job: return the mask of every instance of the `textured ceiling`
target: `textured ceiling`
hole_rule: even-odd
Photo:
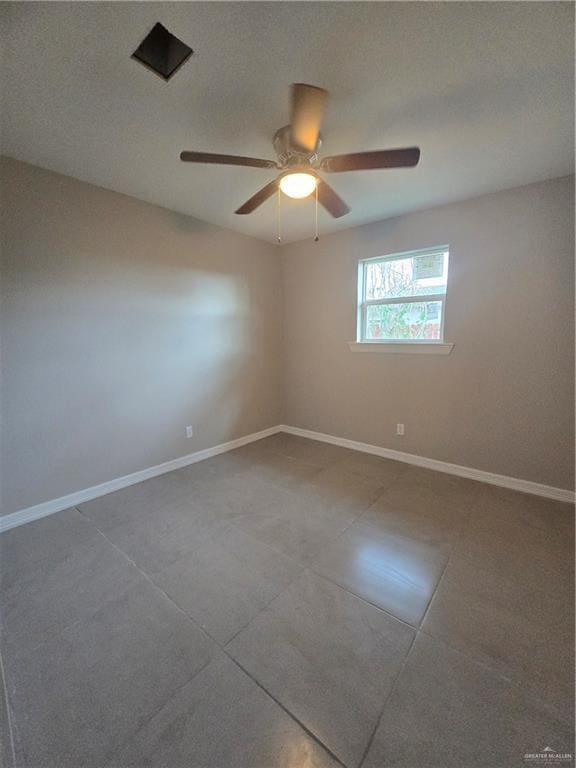
[[[274,198],[251,216],[238,217],[232,211],[274,176],[274,171],[184,164],[178,160],[181,149],[274,157],[270,141],[276,129],[287,123],[290,83],[301,81],[323,86],[332,93],[323,128],[325,154],[419,144],[423,157],[417,169],[334,174],[327,178],[353,211],[337,222],[321,211],[320,232],[328,232],[405,212],[568,173],[573,171],[573,4],[552,2],[374,3],[225,2],[37,3],[2,3],[3,67],[2,153],[257,237],[275,241],[276,216]],[[192,57],[167,84],[129,56],[157,20],[195,49]],[[285,200],[284,227],[286,241],[312,236],[313,203]]]

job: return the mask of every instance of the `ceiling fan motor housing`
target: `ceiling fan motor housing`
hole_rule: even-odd
[[[250,214],[275,194],[280,187],[290,196],[295,198],[307,196],[311,179],[297,179],[298,174],[314,178],[317,202],[321,205],[335,218],[345,215],[350,209],[331,187],[320,177],[319,172],[334,173],[362,170],[413,167],[419,163],[421,149],[413,147],[352,153],[327,157],[320,160],[318,154],[322,145],[320,128],[328,94],[324,89],[303,83],[294,83],[292,87],[290,124],[278,129],[273,138],[273,145],[279,161],[234,155],[189,151],[181,151],[180,158],[184,162],[230,165],[268,169],[275,168],[280,171],[279,175],[267,184],[235,211],[238,215]],[[285,191],[290,187],[292,193]]]
[[[293,143],[291,131],[291,126],[287,125],[277,131],[273,140],[273,145],[277,155],[279,164],[283,168],[300,168],[318,165],[318,153],[322,144],[322,140],[319,134],[314,152],[309,152],[299,147]]]

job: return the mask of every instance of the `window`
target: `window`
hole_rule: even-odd
[[[429,249],[363,260],[359,262],[358,279],[358,322],[357,341],[362,342],[415,342],[424,343],[443,342],[443,333],[449,257],[448,245]]]

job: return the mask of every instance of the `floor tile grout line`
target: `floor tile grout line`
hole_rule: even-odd
[[[102,536],[135,567],[143,574],[146,574],[128,555],[121,547],[114,543],[92,518],[82,511],[80,507],[73,507],[87,522],[93,526],[98,533]],[[226,516],[222,519],[223,527],[207,535],[206,542],[209,543],[215,539],[225,530],[233,525],[233,521]],[[157,573],[171,566],[184,559],[188,556],[197,552],[202,546],[201,542],[185,555],[183,555],[162,568]],[[163,510],[159,509],[157,513],[161,514]]]
[[[358,512],[357,516],[348,523],[342,531],[340,531],[333,541],[328,543],[333,543],[338,540],[342,538],[345,533],[356,523],[360,520],[365,513],[372,507],[375,502],[374,500],[367,506],[363,509]]]
[[[358,514],[331,540],[327,543],[332,544],[340,539],[348,529],[358,522],[387,491],[390,487],[399,478],[395,478],[386,489],[384,493],[380,494],[364,508],[358,512]],[[288,558],[303,568],[307,568],[313,570],[309,564],[303,564],[291,556],[287,555],[276,547],[257,537],[254,533],[245,530],[233,520],[230,522],[240,531],[268,547],[276,553]],[[294,493],[291,489],[278,485],[273,482],[268,480],[263,480],[275,488],[280,488],[290,493]],[[359,474],[356,476],[365,481],[374,480],[375,478]],[[323,471],[336,465],[338,462],[327,467],[323,467],[320,471]],[[346,588],[336,582],[332,582],[348,591]],[[285,458],[292,458],[280,453],[277,453]],[[399,534],[397,535],[403,538],[410,538]],[[356,594],[351,592],[349,594]]]
[[[362,596],[352,591],[346,586],[326,575],[317,571],[309,563],[302,563],[287,555],[278,549],[237,525],[231,520],[228,525],[235,528],[242,534],[264,546],[273,552],[280,555],[295,564],[300,570],[297,576],[293,579],[279,592],[273,597],[245,624],[229,639],[224,643],[215,637],[177,604],[154,580],[147,572],[143,570],[116,544],[109,539],[105,532],[100,529],[97,524],[77,507],[73,507],[94,529],[99,536],[103,538],[144,577],[157,589],[171,601],[178,609],[182,613],[203,631],[205,635],[222,649],[255,620],[275,599],[279,597],[306,571],[337,587],[412,630],[417,630],[419,626],[415,626]],[[61,632],[68,630],[86,619],[81,618],[61,628]],[[346,530],[356,521],[352,521]],[[130,589],[129,585],[124,592]],[[338,539],[341,533],[334,540]]]
[[[413,638],[399,671],[390,690],[388,695],[385,699],[379,716],[360,762],[357,768],[362,768],[366,760],[383,719],[387,705],[396,690],[402,674],[408,662],[411,653],[414,647],[416,640],[421,633],[425,634],[421,629],[422,626],[449,565],[452,554],[452,546],[450,549],[446,562],[420,622],[417,628],[412,627],[413,631],[415,629]]]
[[[211,656],[202,667],[195,672],[181,684],[176,687],[166,698],[134,732],[127,736],[113,753],[100,768],[107,768],[110,764],[132,740],[136,738],[141,731],[177,696],[177,694],[191,682],[209,666],[214,660]]]
[[[346,764],[326,745],[293,713],[279,700],[229,652],[224,647],[222,650],[231,661],[245,674],[269,697],[296,723],[310,736],[315,743],[316,743],[344,768],[348,768]]]
[[[420,628],[417,633],[428,640],[438,643],[456,654],[470,664],[480,668],[486,673],[510,685],[512,689],[521,694],[524,690],[524,685],[538,682],[532,677],[527,678],[509,677],[499,670],[491,666],[472,652],[469,652],[460,647],[453,645],[446,639],[432,634],[424,629]],[[554,704],[549,699],[547,705],[551,711],[555,712],[555,716],[562,720],[564,716],[557,712]],[[573,718],[568,717],[568,721],[573,729]]]
[[[279,549],[268,542],[261,539],[254,533],[251,531],[247,531],[235,522],[231,521],[235,528],[245,535],[246,535],[264,545],[277,554],[290,560],[302,568],[308,568],[310,567],[308,563],[304,563],[289,555]],[[332,539],[328,540],[328,544],[331,544],[338,540],[345,531],[359,519],[359,515]]]
[[[287,590],[296,579],[300,577],[304,572],[308,572],[341,589],[350,595],[358,599],[383,613],[389,617],[413,630],[417,630],[417,627],[402,619],[360,595],[350,590],[350,588],[314,569],[314,567],[308,563],[302,563],[286,555],[278,549],[265,542],[262,541],[250,533],[248,535],[263,544],[276,553],[288,558],[301,568],[300,573],[280,592],[265,605],[263,609],[246,624],[242,629],[247,628],[273,601]],[[233,523],[239,531],[246,534],[244,530]],[[240,629],[234,636],[234,637],[242,631]],[[340,533],[334,540],[335,541],[340,537]],[[226,644],[233,639],[232,637]]]
[[[338,587],[342,589],[355,597],[356,597],[371,605],[378,610],[388,615],[392,618],[403,623],[402,620],[397,617],[390,614],[386,611],[377,606],[374,605],[360,596],[355,594],[342,585],[332,581],[331,579],[327,578],[321,574],[319,574],[312,570],[309,565],[302,565],[296,561],[295,562],[302,567],[303,571],[307,570],[311,571],[321,578],[334,584]],[[231,638],[226,642],[228,643],[232,642],[232,641],[242,630],[247,628],[269,605],[287,589],[289,588],[295,579],[293,579],[286,587],[266,604],[252,619]],[[241,532],[245,535],[247,535],[251,538],[256,539],[260,543],[272,550],[276,552],[280,551],[270,545],[266,542],[261,541],[255,536],[250,532],[244,531],[240,526],[234,525],[233,521],[231,521],[235,528]],[[445,571],[448,565],[448,561],[447,561],[440,578],[437,584],[433,594],[430,600],[426,609],[425,616],[429,609],[433,599],[439,587]],[[342,532],[340,532],[339,536],[343,534],[345,530],[346,530],[365,514],[375,502],[372,502],[372,505],[370,505],[366,508],[352,521],[346,527]],[[211,634],[205,631],[203,627],[201,629],[224,651],[227,656],[229,656],[228,652],[223,648],[221,643],[210,635]],[[389,489],[394,483],[398,479],[396,478],[387,488],[376,500],[376,501],[383,496],[384,496]],[[410,629],[418,634],[420,630],[408,624],[407,625]],[[159,588],[157,584],[151,579],[149,579],[153,585],[157,588]],[[189,615],[184,612],[185,615],[196,624],[196,622]],[[422,632],[426,636],[433,637],[426,632]],[[287,710],[286,710],[291,717],[294,716]],[[270,695],[268,691],[262,686],[261,687]],[[466,654],[462,654],[468,658],[470,658]],[[470,661],[476,661],[473,657]],[[385,703],[385,705],[388,700],[388,696]],[[284,553],[279,553],[285,556]],[[142,570],[138,568],[139,572]],[[171,600],[167,595],[165,596]],[[444,643],[448,646],[450,644]],[[124,553],[120,550],[124,556]],[[288,558],[292,560],[294,558]],[[290,456],[286,458],[291,458]],[[448,559],[450,559],[450,554]],[[159,590],[162,592],[164,590]],[[424,620],[424,616],[422,620]]]
[[[351,452],[356,455],[365,457],[372,456],[386,462],[391,462],[404,465],[399,470],[399,475],[394,478],[392,482],[396,482],[410,467],[415,466],[384,457],[372,454],[368,454],[365,452],[357,449],[345,447],[327,443],[309,438],[303,438],[300,436],[280,432],[275,434],[284,434],[306,440],[306,442],[317,444]],[[310,466],[319,467],[320,465],[311,463],[299,457],[293,456],[273,446],[266,446],[273,452],[284,457],[294,459]],[[332,468],[344,461],[346,457],[342,457],[333,461],[329,461],[328,464],[320,467],[321,470]],[[360,472],[352,470],[347,470],[349,472],[365,479],[376,479],[369,475],[365,475]],[[261,438],[261,440],[266,440],[270,438]],[[253,441],[256,444],[260,441]]]
[[[347,586],[324,574],[317,570],[308,562],[304,563],[286,554],[277,548],[259,538],[253,533],[245,530],[232,520],[232,525],[239,531],[269,548],[272,551],[288,559],[293,562],[301,568],[300,574],[284,589],[276,596],[278,597],[305,571],[312,573],[322,579],[338,587],[352,596],[375,608],[395,620],[403,624],[413,630],[417,630],[419,626],[415,626],[402,619],[361,595],[354,592]],[[370,507],[364,510],[336,536],[328,544],[332,544],[340,539],[343,534],[367,512]],[[392,535],[412,541],[417,541],[399,534],[392,534]],[[272,598],[261,611],[265,610],[275,598]],[[246,624],[244,628],[250,625],[256,616]],[[446,562],[440,578],[441,579],[447,564]],[[233,637],[240,633],[238,631]]]
[[[88,518],[99,534],[146,578],[151,584],[163,594],[188,618],[197,626],[213,641],[223,650],[238,634],[249,626],[279,597],[305,572],[311,573],[325,581],[341,589],[350,595],[378,610],[394,620],[413,630],[418,630],[415,626],[355,593],[345,586],[317,571],[311,565],[302,563],[287,555],[268,543],[261,540],[250,532],[245,531],[232,520],[229,524],[244,535],[265,546],[271,551],[284,557],[300,568],[300,572],[285,587],[266,603],[264,607],[260,610],[228,640],[223,644],[184,610],[154,581],[153,577],[139,567],[120,547],[110,540],[106,534],[99,529],[97,525]],[[80,514],[85,515],[79,509],[75,508]],[[340,538],[339,534],[334,540]]]
[[[216,644],[222,653],[233,662],[262,690],[280,706],[282,710],[308,734],[317,743],[344,768],[348,767],[325,745],[292,713],[283,705],[262,685],[251,675],[235,660],[221,643],[214,638],[195,620],[188,614],[166,593],[153,581],[151,577],[139,568],[137,564],[133,561],[98,529],[102,537],[107,541],[131,563],[153,587],[175,606],[176,609],[191,623],[197,628],[212,642]],[[189,683],[204,669],[214,660],[210,659],[202,668],[196,672],[188,679],[184,685]],[[155,711],[154,716],[174,698],[175,693],[172,693],[168,699]],[[152,718],[145,723],[122,744],[125,745],[131,738],[135,738],[140,731]],[[104,767],[108,765],[113,756]],[[285,588],[288,589],[292,582]],[[117,750],[114,754],[119,754]],[[244,629],[251,623],[249,622]],[[254,621],[255,617],[250,621]]]
[[[424,623],[430,609],[450,564],[452,557],[452,549],[450,554],[423,616],[417,631],[420,634],[437,642],[441,643],[473,663],[474,663],[503,680],[514,684],[514,680],[506,676],[498,670],[483,661],[472,653],[468,653],[450,643],[446,639],[437,636],[428,631],[424,627]]]
[[[328,468],[328,467],[310,463],[309,461],[304,460],[299,457],[292,456],[279,450],[269,446],[264,446],[267,448],[274,454],[283,458],[287,458],[292,461],[300,462],[300,463],[312,468],[316,469],[320,472]],[[257,445],[259,441],[253,441],[255,442],[248,445]],[[264,440],[268,438],[262,438]]]
[[[404,472],[400,472],[400,474],[391,480],[389,484],[385,486],[381,486],[384,490],[369,504],[349,526],[347,526],[346,530],[353,524],[361,521],[362,518],[379,502],[383,499],[400,479],[402,479]],[[410,540],[417,541],[404,534],[400,533],[391,532],[391,535]],[[374,479],[364,476],[362,476],[366,479]]]
[[[100,606],[94,612],[73,620],[68,623],[59,624],[54,626],[54,636],[59,637],[83,622],[88,620],[94,616],[101,608],[115,598],[105,598]],[[73,510],[78,514],[80,514],[86,523],[94,529],[95,534],[94,539],[102,537],[103,533],[92,520],[85,515],[78,507],[70,507],[69,510]],[[65,559],[72,553],[77,551],[78,547],[82,547],[92,542],[88,540],[84,542],[75,542],[67,546],[62,554]],[[42,646],[47,640],[44,634],[35,644],[30,646],[29,651],[36,654]],[[116,597],[123,596],[133,585],[127,585]],[[45,562],[52,559],[48,557],[39,562]],[[107,543],[112,544],[105,536]],[[125,553],[119,552],[125,556]]]
[[[446,638],[438,636],[427,630],[424,626],[425,620],[431,608],[443,580],[453,558],[454,550],[454,544],[450,543],[450,550],[447,561],[418,628],[417,633],[436,642],[439,642],[446,647],[455,652],[470,662],[484,669],[488,672],[496,677],[517,687],[521,685],[519,681],[515,678],[506,676],[503,672],[487,663],[472,652],[467,652],[449,642]],[[481,497],[477,495],[470,508],[470,513],[474,516],[481,504]],[[462,527],[461,533],[466,530],[471,523],[471,516]]]
[[[105,533],[99,529],[96,523],[89,520],[99,534],[134,567],[157,589],[189,619],[197,626],[214,642],[223,650],[225,645],[232,641],[239,633],[245,629],[278,597],[283,594],[302,573],[307,567],[294,559],[288,556],[242,529],[231,520],[227,522],[225,530],[233,528],[244,536],[265,547],[275,554],[279,555],[292,563],[299,568],[298,574],[272,598],[245,624],[230,638],[223,643],[176,603],[157,583],[152,576],[137,565],[118,545],[111,541]],[[187,559],[185,555],[169,565],[167,568],[182,560]],[[218,537],[218,532],[209,538],[214,538]],[[80,509],[76,510],[83,515]]]
[[[377,605],[361,595],[357,594],[333,579],[325,575],[314,570],[312,566],[306,566],[304,570],[340,589],[349,595],[361,601],[365,604],[377,610],[381,613],[415,632],[418,631],[418,627],[411,624],[405,620],[396,616],[389,611]]]
[[[251,531],[246,530],[239,525],[232,519],[230,519],[227,524],[232,527],[242,535],[259,544],[276,554],[289,561],[301,569],[306,567],[290,555],[288,555],[270,544],[270,543],[259,538]],[[185,556],[179,559],[185,559]]]
[[[501,672],[488,664],[485,663],[473,653],[468,653],[450,643],[446,639],[437,636],[424,628],[425,620],[432,606],[434,599],[437,595],[445,574],[449,567],[454,553],[454,547],[451,543],[448,559],[434,591],[431,597],[418,629],[418,633],[437,642],[441,643],[448,648],[503,680],[514,684],[514,680],[506,676]],[[471,506],[470,511],[473,515],[477,510],[481,503],[481,499],[477,496]],[[460,533],[467,529],[471,522],[470,517]]]
[[[434,600],[434,599],[437,594],[446,572],[449,566],[452,555],[452,550],[451,548],[446,561],[439,578],[433,591],[429,599],[428,603],[420,621],[418,629],[420,629],[423,625]]]
[[[321,466],[317,464],[313,464],[299,457],[292,456],[274,447],[268,447],[272,452],[279,456],[303,463],[311,467],[319,469],[319,472],[334,468],[344,460],[343,457],[326,465]],[[374,503],[380,499],[389,489],[411,466],[408,465],[399,471],[399,475],[394,478],[382,494],[379,494]],[[365,475],[360,472],[356,472],[352,470],[346,470],[364,480],[376,480],[379,478],[375,478],[370,475]],[[364,452],[353,449],[345,449],[361,455],[366,455]],[[377,457],[387,461],[395,461],[382,457]],[[308,438],[303,438],[312,442],[319,442]],[[264,440],[269,438],[261,438]],[[255,441],[255,445],[259,441]]]
[[[398,479],[402,472],[400,472],[400,475],[394,478],[388,486],[379,486],[383,489],[383,493],[377,495],[375,499],[370,502],[370,504],[358,512],[357,516],[347,524],[345,528],[340,531],[334,539],[335,542],[338,539],[355,523],[381,498]],[[260,539],[252,533],[244,530],[241,526],[237,525],[231,517],[227,523],[233,526],[243,534],[266,546],[274,552],[283,556],[290,560],[302,568],[309,567],[305,564],[301,564],[300,562],[264,541]],[[291,456],[272,447],[268,447],[274,454],[283,458],[287,458],[293,461],[297,461],[312,468],[318,469],[318,474],[336,466],[342,461],[342,458],[325,466],[321,466],[309,463],[297,457]],[[85,519],[94,526],[97,531],[105,536],[107,540],[111,543],[111,541],[91,518],[83,512],[80,507],[72,507]],[[286,487],[271,480],[264,478],[263,482],[274,488],[279,488],[290,493],[294,493],[293,489]],[[377,478],[359,473],[351,472],[364,481],[378,481]],[[251,467],[247,467],[239,470],[237,474],[241,474]],[[209,538],[214,538],[218,535],[216,533]],[[115,547],[124,554],[120,547]],[[175,473],[180,470],[174,470]],[[338,585],[345,589],[342,585]]]
[[[419,627],[407,626],[415,632],[413,639],[400,666],[400,670],[394,680],[389,693],[386,697],[378,721],[362,758],[361,765],[365,762],[372,746],[378,730],[382,722],[386,708],[394,692],[398,687],[400,678],[409,660],[415,642],[418,637],[430,638],[453,650],[472,663],[484,668],[497,677],[514,684],[515,680],[511,680],[482,662],[472,654],[453,646],[445,640],[421,628],[438,593],[446,571],[452,561],[452,550],[449,556],[427,605]],[[249,677],[286,712],[289,717],[300,725],[324,749],[328,751],[326,746],[316,737],[284,706],[279,702],[246,670],[236,661],[219,641],[214,638],[188,614],[177,605],[154,581],[150,576],[131,560],[127,554],[107,537],[90,518],[83,513],[81,509],[75,508],[78,513],[92,525],[97,532],[101,536],[127,560],[136,568],[139,573],[151,583],[153,587],[161,593],[190,621],[209,637],[212,642],[221,649],[224,654]],[[370,602],[329,578],[312,570],[310,565],[302,565],[291,557],[289,559],[298,564],[302,572],[309,571],[321,578],[336,585],[336,586],[393,618],[397,621],[404,622],[386,611]],[[401,480],[401,476],[394,479],[377,498],[341,531],[336,538],[344,534],[353,524],[359,520],[381,499]],[[155,717],[158,713],[177,693],[181,689],[215,659],[211,659],[188,680],[172,692],[169,697],[132,736],[128,737],[127,741],[135,736],[149,721]],[[293,579],[291,579],[287,586],[267,603],[255,616],[230,639],[226,641],[226,645],[232,642],[234,638],[254,621],[278,598],[300,577],[298,575]],[[279,551],[266,542],[261,541],[250,532],[245,531],[238,526],[233,526],[239,531],[262,544],[275,552]],[[472,508],[475,512],[480,503],[476,498]],[[15,761],[15,752],[13,740],[11,733],[13,755]],[[331,464],[327,467],[322,468],[318,471],[335,466],[335,464]],[[294,457],[284,456],[286,458],[299,460]],[[5,698],[8,690],[4,688]],[[471,524],[468,520],[466,527]],[[276,487],[283,487],[272,483]],[[398,535],[410,538],[402,534]],[[371,478],[365,477],[368,481]],[[231,525],[235,524],[230,520]],[[286,557],[284,553],[279,553]],[[2,660],[0,655],[0,665]]]
[[[242,631],[243,631],[249,627],[255,620],[261,616],[275,600],[281,597],[294,583],[305,572],[306,568],[305,566],[299,566],[300,570],[298,574],[273,597],[252,617],[238,630],[224,644],[220,644],[223,651]]]
[[[410,655],[412,651],[418,635],[418,629],[414,633],[412,640],[401,665],[388,694],[385,698],[381,710],[360,761],[357,768],[363,768],[366,759],[369,753],[384,716],[387,705],[394,693],[403,672],[406,666]]]
[[[413,625],[363,597],[353,592],[347,587],[317,571],[308,563],[304,564],[287,555],[267,542],[261,540],[251,532],[244,530],[231,519],[228,523],[241,533],[291,561],[301,568],[300,573],[291,581],[228,640],[223,644],[187,613],[144,571],[119,547],[115,544],[98,528],[97,524],[89,519],[80,509],[75,508],[77,512],[87,519],[102,536],[119,552],[157,589],[185,616],[207,636],[210,640],[214,642],[224,651],[226,646],[234,640],[242,631],[246,629],[278,598],[306,571],[339,588],[415,632],[419,632],[448,566],[451,555],[451,551],[440,577],[422,618],[417,626]],[[333,540],[336,541],[355,523],[363,517],[369,510],[389,489],[402,476],[401,475],[395,478],[381,495],[367,507],[360,512]],[[358,475],[366,480],[374,479],[367,476]],[[276,453],[287,458],[292,458],[280,453]],[[401,538],[411,539],[400,534]],[[431,637],[428,633],[423,633]]]
[[[317,468],[322,471],[340,462],[343,459],[339,459],[333,462],[329,462],[327,466],[323,465],[314,464],[299,457],[293,456],[273,446],[264,446],[277,455],[294,460],[299,461],[308,466]],[[299,438],[311,442],[317,443],[321,441],[315,441],[308,438]],[[282,434],[289,435],[289,433],[278,432],[277,434]],[[258,444],[259,441],[254,441],[254,444]],[[270,438],[262,438],[263,441]],[[292,437],[297,437],[296,435],[290,435]],[[328,444],[322,443],[323,446]],[[340,446],[333,446],[336,447]]]
[[[271,698],[301,727],[326,751],[341,765],[347,768],[345,764],[292,713],[280,702],[232,656],[222,644],[214,638],[194,619],[188,614],[160,587],[127,555],[118,547],[101,531],[97,529],[101,536],[107,541],[133,565],[151,585],[168,599],[176,608],[184,616],[208,638],[218,646],[220,650],[244,672],[256,684]],[[284,590],[273,598],[267,605],[241,629],[246,629],[270,604],[282,594],[308,569],[304,566],[300,574],[286,586]],[[197,671],[187,682],[191,682],[198,673]],[[160,709],[167,704],[173,695],[168,699]],[[233,638],[226,643],[231,643]],[[131,738],[136,737],[136,733]]]
[[[349,594],[362,600],[366,603],[376,608],[382,612],[412,629],[417,631],[422,624],[430,606],[434,596],[450,560],[452,548],[450,544],[450,551],[435,588],[428,602],[423,615],[417,626],[412,625],[408,622],[400,618],[364,597],[352,591],[346,586],[334,579],[316,570],[313,565],[307,564],[302,567],[345,591]],[[398,479],[398,476],[390,484],[383,493],[378,496],[377,499],[365,508],[341,531],[328,543],[331,545],[340,540],[344,535],[352,526],[360,521],[363,516],[367,513]],[[395,537],[405,539],[408,541],[418,541],[403,534],[393,533],[389,534]],[[436,542],[424,542],[432,548],[435,546]],[[361,476],[365,479],[373,479],[363,476]],[[275,552],[280,552],[276,548]]]
[[[225,649],[200,625],[191,617],[168,595],[155,583],[149,575],[145,572],[124,552],[101,531],[97,528],[100,535],[136,569],[141,575],[154,589],[165,597],[177,610],[182,615],[212,643],[216,644],[222,652]],[[131,739],[135,738],[140,731],[170,702],[179,691],[193,680],[215,659],[211,656],[202,667],[192,674],[183,684],[172,691],[166,699],[142,725],[124,741],[120,747],[114,753],[102,767],[105,768]]]
[[[360,768],[365,758],[379,724],[386,705],[394,689],[417,637],[420,629],[408,623],[362,597],[350,591],[341,585],[314,571],[309,566],[305,566],[300,576],[305,573],[309,573],[344,591],[351,596],[360,600],[393,620],[398,622],[413,632],[413,637],[390,691],[384,702],[383,707],[374,731],[371,736],[367,747],[358,766]],[[331,752],[323,742],[310,731],[298,718],[270,693],[266,687],[262,684],[230,654],[226,646],[222,649],[240,668],[300,725],[325,749],[342,765],[346,765]],[[273,598],[262,611],[249,622],[244,628],[245,629],[262,614],[276,598]],[[293,582],[291,582],[283,592],[287,591]],[[234,637],[227,644],[231,643]]]
[[[453,646],[442,638],[434,636],[422,629],[421,626],[416,629],[413,639],[390,691],[386,698],[377,722],[358,768],[363,768],[364,763],[368,755],[378,730],[382,722],[386,708],[390,700],[398,685],[401,676],[409,660],[409,657],[419,636],[421,636],[440,643],[471,663],[485,670],[501,680],[510,684],[520,690],[521,686],[520,683],[514,679],[508,678],[474,656],[467,653],[459,648]]]
[[[457,646],[453,645],[445,638],[437,636],[422,628],[420,628],[417,633],[428,639],[441,644],[457,654],[471,663],[483,669],[496,677],[517,687],[521,687],[521,683],[515,678],[508,677],[498,670],[486,663],[480,658],[471,652],[470,653]]]
[[[191,622],[202,631],[202,632],[211,642],[216,642],[202,626],[188,615],[160,586],[155,583],[149,574],[144,571],[119,547],[107,537],[105,533],[98,529],[98,531],[103,538],[134,567],[149,584],[152,585],[155,590],[159,592],[175,606],[179,613],[186,617],[187,620]]]
[[[10,742],[10,746],[12,758],[13,768],[17,768],[17,764],[15,742],[13,730],[12,719],[9,697],[2,651],[0,650],[0,675],[2,686],[2,692],[6,714]]]

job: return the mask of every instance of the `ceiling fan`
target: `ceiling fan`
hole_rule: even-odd
[[[320,176],[319,171],[330,173],[375,169],[413,167],[418,164],[421,150],[417,147],[371,151],[331,156],[320,159],[318,155],[321,145],[320,127],[329,92],[321,88],[303,83],[292,84],[291,119],[290,124],[278,130],[272,140],[278,161],[239,156],[188,151],[180,153],[180,159],[186,162],[218,164],[280,169],[281,173],[242,205],[235,213],[241,215],[251,213],[275,193],[279,188],[288,196],[294,198],[304,198],[316,192],[318,201],[333,217],[338,218],[348,213],[351,209]]]

